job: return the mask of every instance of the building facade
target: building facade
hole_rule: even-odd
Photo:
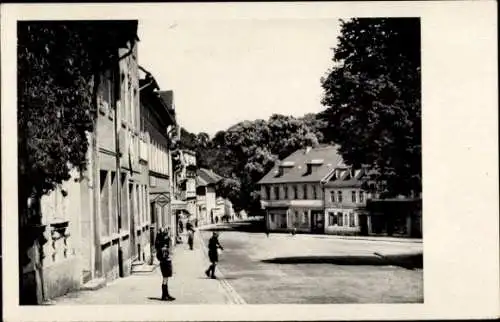
[[[367,176],[368,169],[365,168],[354,170],[349,167],[342,166],[335,169],[325,185],[325,233],[352,235],[363,235],[368,233],[368,225],[365,208],[367,200],[373,197],[372,194],[367,192],[362,189],[363,182],[368,179]]]
[[[340,235],[372,235],[383,234],[413,237],[421,236],[421,199],[411,200],[404,198],[400,198],[396,200],[379,200],[377,194],[363,190],[364,183],[369,181],[371,170],[367,167],[361,167],[357,169],[345,165],[335,146],[322,146],[324,147],[300,149],[283,160],[259,181],[261,201],[266,213],[266,225],[270,231],[288,231],[295,229],[299,232],[335,234]]]
[[[193,151],[185,150],[177,150],[174,155],[173,159],[174,167],[174,184],[177,188],[175,211],[176,213],[177,223],[183,222],[184,225],[188,221],[189,221],[196,225],[196,171],[197,167],[196,160],[196,156]]]
[[[148,185],[147,204],[149,224],[149,232],[145,236],[143,240],[142,247],[148,249],[148,255],[141,259],[150,263],[153,263],[154,241],[159,229],[169,227],[174,236],[176,232],[175,221],[172,208],[173,169],[172,164],[172,132],[175,132],[176,122],[175,111],[170,101],[165,99],[161,92],[157,83],[151,75],[147,74],[145,78],[141,79],[141,129],[144,134],[145,141],[141,151],[141,156],[147,167],[146,181]]]
[[[217,200],[216,185],[222,178],[211,170],[203,168],[197,170],[196,182],[197,208],[197,217],[199,225],[210,224],[215,223],[218,211],[217,210]]]
[[[97,115],[94,121],[94,131],[87,134],[89,145],[87,156],[87,167],[85,171],[72,170],[70,179],[36,202],[42,218],[39,229],[43,236],[43,241],[29,251],[29,259],[21,268],[22,278],[21,294],[30,292],[32,282],[38,285],[34,299],[21,300],[25,302],[39,302],[62,295],[72,290],[104,282],[130,274],[133,261],[145,255],[140,247],[142,232],[147,231],[147,193],[146,168],[140,161],[140,144],[144,141],[140,131],[137,21],[117,21],[107,26],[116,30],[115,61],[95,75],[98,85],[96,93]]]
[[[287,231],[293,228],[300,232],[306,232],[325,233],[325,206],[324,201],[325,189],[324,185],[333,171],[342,161],[335,147],[325,147],[300,149],[283,160],[259,181],[262,204],[266,211],[266,226],[272,231]]]

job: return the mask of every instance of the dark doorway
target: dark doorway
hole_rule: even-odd
[[[323,234],[324,232],[324,213],[321,211],[311,211],[311,231],[312,233]]]

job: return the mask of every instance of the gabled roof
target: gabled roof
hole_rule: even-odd
[[[319,182],[327,177],[337,166],[339,164],[343,162],[342,158],[338,153],[336,146],[324,146],[310,149],[299,149],[281,161],[282,164],[293,164],[293,167],[287,168],[280,176],[279,165],[274,166],[257,184],[287,183]],[[311,161],[314,165],[311,172],[307,173],[308,164],[311,164]],[[316,160],[323,160],[322,164]]]
[[[197,186],[204,186],[217,184],[218,182],[222,180],[222,177],[218,175],[211,170],[203,168],[201,168],[197,170],[197,175],[196,182]]]
[[[344,173],[338,178],[334,173],[328,178],[328,182],[324,185],[327,187],[335,187],[339,188],[346,187],[361,187],[363,183],[368,177],[367,173],[368,171],[365,167],[358,170],[354,170],[350,169],[344,170],[343,169]]]

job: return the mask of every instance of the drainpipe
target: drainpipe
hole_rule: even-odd
[[[326,229],[327,225],[326,226],[327,221],[326,206],[326,197],[325,188],[326,183],[323,181],[321,181],[320,184],[322,188],[322,193],[323,193],[322,197],[323,201],[323,212],[324,218],[323,225],[324,223],[323,232],[326,233]]]

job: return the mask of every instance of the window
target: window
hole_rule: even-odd
[[[308,212],[306,211],[304,211],[303,214],[304,221],[302,222],[306,225],[307,225],[309,221],[308,214]]]
[[[284,199],[288,199],[288,187],[287,185],[283,185],[284,195]]]
[[[293,186],[293,194],[292,199],[298,199],[298,190],[297,186]]]
[[[356,191],[352,191],[352,202],[355,203],[356,203]]]
[[[338,191],[337,194],[337,201],[338,203],[342,203],[343,200],[342,191]]]
[[[313,198],[314,200],[318,199],[317,196],[317,191],[315,186],[311,186],[313,193]]]
[[[279,193],[279,188],[280,187],[276,186],[274,188],[275,199],[278,200],[280,199],[279,196],[280,198]]]
[[[329,212],[329,225],[332,226],[336,225],[338,224],[337,217],[334,212]]]
[[[131,192],[129,183],[127,179],[127,175],[122,173],[121,178],[121,187],[120,191],[121,191],[122,206],[121,208],[122,212],[121,221],[121,228],[127,230],[129,229],[130,223],[130,215],[134,213],[133,206],[133,200],[132,202],[133,195]]]
[[[102,171],[101,169],[100,174],[100,190],[101,224],[101,236],[109,236],[109,213],[111,208],[109,204],[110,200],[109,195],[110,191],[109,184],[109,176],[107,171]]]
[[[286,214],[281,214],[280,219],[280,228],[287,228]]]
[[[116,172],[111,172],[111,190],[112,188],[110,195],[111,195],[111,199],[110,204],[111,202],[110,221],[110,233],[117,233],[118,231],[118,211],[116,203],[115,203],[118,198],[117,195],[118,194],[119,180],[117,177]]]
[[[335,191],[330,191],[330,198],[332,203],[336,202],[335,201]]]
[[[354,213],[350,213],[349,218],[349,226],[351,227],[355,227],[355,215]]]
[[[364,193],[363,191],[359,191],[359,202],[362,203],[364,202]]]
[[[343,216],[342,212],[338,212],[337,215],[337,220],[338,226],[343,226]]]
[[[307,186],[308,185],[303,185],[303,199],[308,199]]]
[[[295,211],[295,217],[293,221],[295,226],[296,225],[299,223],[299,211]]]

